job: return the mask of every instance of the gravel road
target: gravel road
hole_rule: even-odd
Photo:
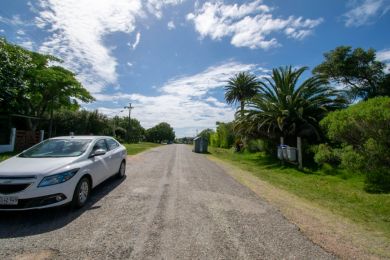
[[[229,176],[217,165],[207,159],[205,155],[192,153],[190,147],[185,145],[166,145],[129,158],[127,164],[127,178],[123,180],[110,179],[95,189],[90,202],[85,208],[77,211],[70,211],[65,208],[18,213],[8,213],[0,212],[0,259],[191,259],[330,259],[335,257],[326,252],[306,238],[297,227],[286,220],[279,211]]]

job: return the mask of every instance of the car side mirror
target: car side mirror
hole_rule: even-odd
[[[95,151],[91,153],[90,157],[98,156],[106,154],[107,151],[104,149],[99,149],[95,150]]]

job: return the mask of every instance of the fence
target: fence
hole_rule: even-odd
[[[11,129],[10,138],[10,144],[0,145],[0,153],[6,152],[21,151],[26,149],[38,143],[44,139],[44,130],[36,131],[36,132],[20,130],[17,130],[14,128]]]

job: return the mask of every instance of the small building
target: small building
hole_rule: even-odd
[[[194,138],[194,149],[193,151],[197,153],[207,153],[208,149],[208,140],[205,138],[201,137],[198,137]]]

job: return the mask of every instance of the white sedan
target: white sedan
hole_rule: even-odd
[[[102,136],[67,136],[48,139],[13,157],[0,163],[0,210],[22,210],[52,207],[71,203],[74,207],[79,208],[85,205],[93,188],[111,176],[116,175],[121,178],[125,176],[127,149],[112,137]]]

